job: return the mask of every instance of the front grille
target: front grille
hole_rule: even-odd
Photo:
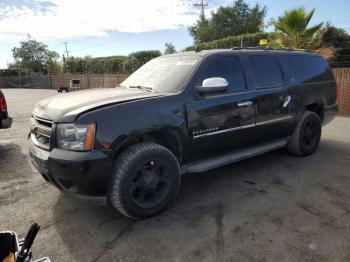
[[[53,122],[48,120],[38,118],[34,116],[31,119],[31,138],[34,144],[44,149],[49,150],[51,145],[51,141],[53,126]]]

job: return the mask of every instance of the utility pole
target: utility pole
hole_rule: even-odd
[[[65,45],[66,55],[68,59],[69,57],[69,55],[67,46],[67,42],[62,43]]]
[[[133,60],[134,60],[133,54],[132,52],[131,57],[132,71],[133,73],[134,71],[134,64]]]
[[[209,3],[204,3],[204,0],[200,0],[202,1],[199,3],[195,3],[194,6],[199,7],[201,7],[201,15],[204,19],[204,14],[205,16],[204,11],[204,7],[209,5],[207,4]]]

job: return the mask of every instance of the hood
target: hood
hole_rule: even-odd
[[[74,122],[77,116],[84,112],[100,107],[135,100],[152,97],[159,96],[159,94],[137,89],[115,88],[99,88],[97,89],[92,89],[73,92],[72,93],[62,94],[47,98],[39,101],[34,108],[33,115],[38,117],[56,122]]]

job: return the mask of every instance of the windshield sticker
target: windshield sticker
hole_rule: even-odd
[[[192,66],[196,64],[197,60],[194,60],[190,61],[178,61],[176,64],[176,66],[188,65]]]

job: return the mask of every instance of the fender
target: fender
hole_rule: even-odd
[[[181,161],[187,159],[189,154],[189,143],[187,127],[187,115],[185,103],[186,99],[182,98],[185,94],[182,93],[173,95],[156,97],[140,100],[136,102],[129,102],[100,108],[82,115],[78,118],[77,123],[83,123],[96,122],[97,131],[95,137],[95,149],[100,150],[106,149],[106,144],[109,148],[108,149],[118,152],[125,146],[141,139],[152,138],[162,139],[168,146],[176,148],[176,154],[180,157]]]

